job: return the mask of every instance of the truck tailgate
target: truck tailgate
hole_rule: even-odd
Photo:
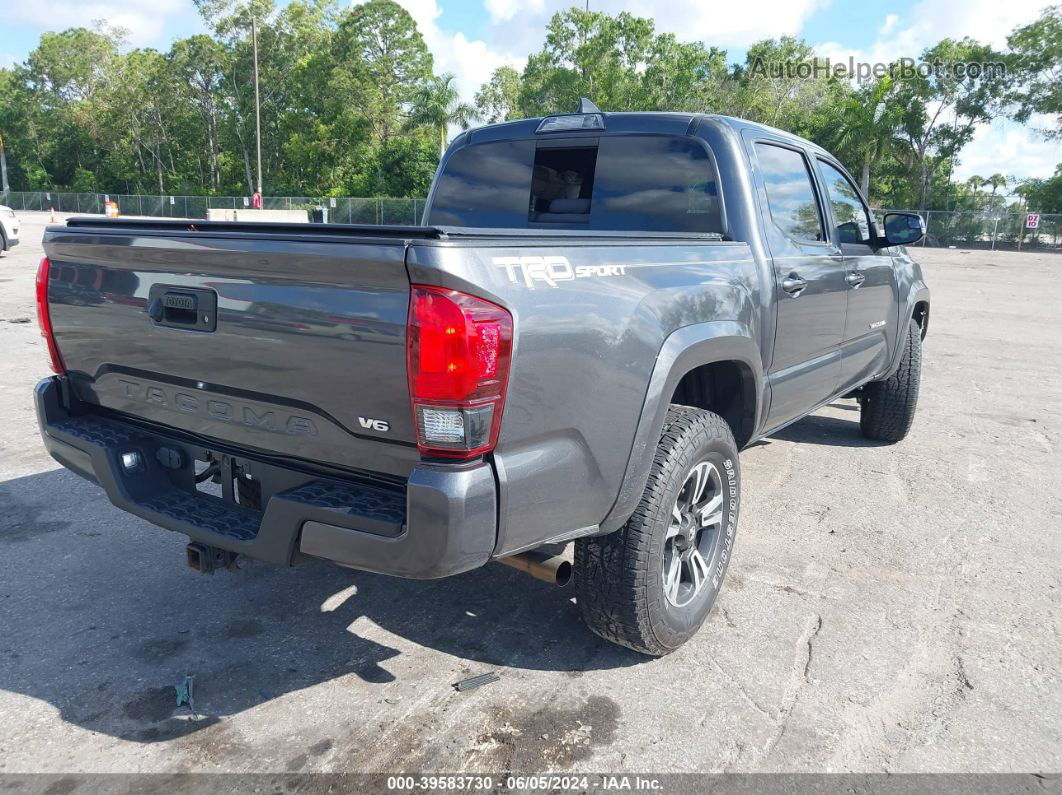
[[[51,263],[48,298],[56,341],[77,397],[90,404],[215,440],[271,454],[403,476],[418,459],[408,397],[405,348],[409,285],[405,264],[406,239],[394,233],[319,233],[262,225],[236,231],[225,225],[86,224],[48,230],[44,246]]]

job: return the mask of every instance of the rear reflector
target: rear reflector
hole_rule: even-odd
[[[50,269],[50,260],[45,256],[40,262],[36,280],[36,303],[38,323],[41,335],[46,344],[52,370],[57,374],[65,374],[65,368],[57,348],[52,328],[48,303],[48,288]]]
[[[451,289],[414,285],[411,290],[408,324],[408,378],[419,448],[426,455],[454,458],[470,458],[493,450],[496,444],[501,421],[510,363],[514,321],[507,310],[486,300]]]

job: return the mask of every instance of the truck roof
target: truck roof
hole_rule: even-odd
[[[813,142],[789,132],[763,124],[725,115],[685,112],[656,111],[624,112],[602,112],[605,122],[604,134],[637,132],[679,135],[687,133],[692,123],[699,119],[710,120],[739,132],[746,129],[760,131],[788,139],[821,152],[826,152]],[[473,144],[509,139],[532,137],[539,125],[548,116],[543,116],[491,124],[471,129],[462,134],[468,138],[462,143]],[[557,136],[600,135],[602,130],[587,131],[573,131],[569,133],[549,133]],[[553,114],[557,116],[570,114]]]

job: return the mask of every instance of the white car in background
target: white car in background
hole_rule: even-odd
[[[4,252],[19,244],[19,221],[14,211],[9,207],[0,205],[0,253]]]

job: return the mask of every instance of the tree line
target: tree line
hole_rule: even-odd
[[[862,83],[828,69],[793,69],[825,63],[806,42],[787,36],[751,45],[743,62],[729,63],[726,51],[656,31],[652,20],[624,12],[614,15],[573,8],[556,13],[547,25],[544,42],[522,70],[500,67],[467,104],[459,95],[452,75],[436,73],[431,55],[411,15],[391,0],[374,0],[342,11],[337,0],[293,0],[278,10],[272,0],[194,0],[210,32],[174,41],[168,52],[125,47],[124,31],[103,25],[44,34],[25,62],[0,71],[0,125],[13,189],[135,193],[248,195],[255,184],[255,127],[251,19],[257,20],[264,181],[266,194],[320,196],[424,196],[452,128],[574,110],[583,95],[607,111],[672,110],[726,114],[769,124],[806,137],[837,153],[876,205],[928,209],[979,209],[1003,207],[1015,192],[1026,208],[1062,213],[1062,163],[1051,178],[1016,181],[1001,162],[998,173],[956,184],[952,175],[977,128],[1002,115],[1027,123],[1047,119],[1042,135],[1062,138],[1062,6],[1047,7],[1036,21],[1013,30],[1003,51],[971,39],[943,40],[919,54],[935,71],[903,69],[897,62]],[[969,63],[1004,64],[1005,70],[964,71],[955,67]]]

